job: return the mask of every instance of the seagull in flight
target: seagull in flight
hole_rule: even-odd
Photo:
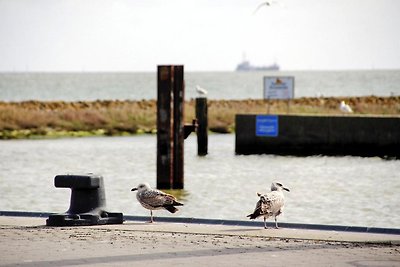
[[[283,5],[277,1],[264,1],[266,2],[262,2],[261,5],[260,3],[254,12],[253,11],[253,15],[257,13],[259,9],[260,9],[264,6],[269,7],[272,5],[278,4],[281,5]]]

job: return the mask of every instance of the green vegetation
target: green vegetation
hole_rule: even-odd
[[[61,101],[53,102],[32,101],[18,102],[0,102],[0,139],[33,138],[54,138],[68,136],[80,136],[127,135],[156,132],[156,100],[143,100],[141,101],[101,101],[79,102],[65,102]],[[289,102],[281,100],[208,100],[209,129],[213,132],[229,133],[234,131],[234,120],[237,113],[247,114],[264,113],[282,114],[341,115],[338,106],[342,99],[354,109],[353,115],[363,115],[367,114],[400,116],[400,97],[380,97],[370,96],[368,97],[324,98],[300,98],[294,99]],[[195,113],[195,100],[185,102],[185,122],[191,123]]]

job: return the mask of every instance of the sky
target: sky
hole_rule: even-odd
[[[321,70],[400,69],[400,0],[277,0],[255,11],[263,1],[255,0],[73,0],[0,0],[0,71],[86,71],[156,71],[157,65],[172,64],[183,64],[186,71],[231,71],[245,58],[255,65],[279,64],[283,70]]]

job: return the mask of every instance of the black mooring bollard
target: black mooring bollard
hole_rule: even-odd
[[[56,188],[71,188],[71,193],[70,206],[68,211],[62,214],[50,215],[46,221],[46,225],[51,226],[79,226],[88,225],[111,224],[123,224],[123,213],[112,213],[106,211],[106,201],[103,178],[104,177],[92,174],[88,174],[86,175],[56,175],[54,182]]]
[[[195,111],[196,109],[197,127],[197,135],[198,151],[198,155],[200,156],[204,156],[208,154],[208,115],[207,98],[205,97],[198,97],[200,98],[196,98],[196,104]]]

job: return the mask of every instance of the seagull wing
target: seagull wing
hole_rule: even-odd
[[[178,203],[175,197],[171,195],[155,189],[145,191],[140,195],[140,199],[143,203],[148,205],[154,208],[160,208],[165,206],[166,205],[173,205],[174,203]]]
[[[258,5],[258,6],[253,13],[253,15],[257,13],[260,8],[265,5],[268,6],[270,6],[270,4],[267,0],[266,2],[264,2]]]
[[[254,219],[260,216],[270,216],[270,209],[271,203],[269,199],[264,196],[266,195],[261,195],[259,200],[256,204],[256,205],[255,209],[253,213],[247,216],[248,217],[250,217],[250,219]]]

